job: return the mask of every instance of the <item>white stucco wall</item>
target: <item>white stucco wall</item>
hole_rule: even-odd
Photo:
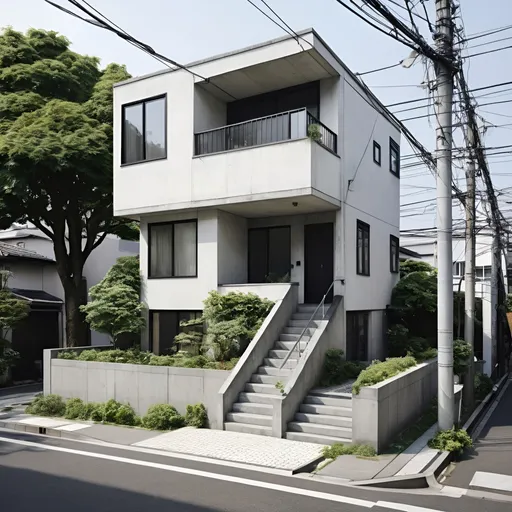
[[[218,284],[224,284],[243,283],[247,282],[248,274],[248,248],[247,219],[243,217],[238,216],[222,211],[218,211]]]
[[[227,108],[226,104],[202,88],[200,85],[196,84],[194,88],[194,133],[196,133],[221,127],[227,125]]]
[[[400,144],[400,133],[380,114],[352,88],[357,87],[349,77],[343,85],[343,129],[344,135],[341,152],[343,161],[343,170],[345,202],[343,213],[345,221],[344,245],[345,249],[346,310],[383,310],[390,301],[392,288],[398,280],[398,274],[390,273],[390,234],[399,237],[399,188],[400,180],[389,171],[389,136]],[[361,276],[356,274],[356,245],[357,219],[370,225],[370,276]],[[381,147],[381,167],[373,162],[373,143],[374,139]]]

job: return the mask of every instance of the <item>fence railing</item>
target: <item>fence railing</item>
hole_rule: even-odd
[[[276,114],[202,132],[195,134],[195,155],[202,155],[237,149],[302,138],[309,136],[314,140],[334,153],[337,153],[337,135],[329,129],[303,108]]]

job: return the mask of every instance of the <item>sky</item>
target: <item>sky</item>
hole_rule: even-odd
[[[183,64],[189,62],[285,35],[284,31],[261,14],[246,0],[88,0],[90,4],[136,38],[150,45],[157,51]],[[334,0],[267,0],[268,4],[295,30],[313,27],[353,72],[363,72],[394,64],[408,56],[410,49],[380,33],[347,11]],[[102,65],[114,62],[125,64],[132,75],[139,75],[162,69],[161,64],[113,34],[85,23],[57,10],[42,0],[0,0],[0,27],[10,26],[22,32],[31,27],[55,30],[69,38],[75,51],[100,57]],[[402,168],[401,191],[402,212],[401,229],[429,228],[435,225],[435,180],[425,167]],[[363,76],[365,81],[385,105],[428,96],[425,87],[425,67],[418,61],[411,69],[399,67]],[[512,24],[512,0],[459,0],[466,36]],[[512,48],[487,55],[465,60],[469,87],[474,88],[512,80]],[[496,125],[511,125],[487,129],[484,140],[488,147],[512,144],[512,103],[483,106],[480,112],[487,122]],[[505,154],[488,159],[496,189],[505,189],[501,198],[503,213],[512,215],[512,206],[505,203],[512,200],[512,154]],[[435,146],[434,118],[423,118],[404,122],[414,135],[431,151]],[[512,29],[491,36],[470,41],[467,45],[485,44],[465,51],[464,55],[512,45],[512,40],[486,44],[501,38],[512,37]],[[493,93],[478,99],[479,103],[512,99],[512,90],[511,86],[475,94]],[[395,4],[405,5],[404,0],[383,0],[386,5],[408,22],[407,12]],[[424,108],[396,114],[400,119],[430,113],[431,109]],[[418,28],[427,41],[433,43],[427,24],[418,19]],[[464,173],[459,164],[454,170],[455,178],[464,189]],[[430,19],[434,20],[434,0],[423,0]],[[424,15],[422,0],[414,0],[418,14]],[[402,155],[411,154],[410,147],[402,140]],[[462,214],[460,207],[455,207],[453,216],[460,219]],[[72,9],[66,0],[53,1]],[[415,104],[390,109],[394,111],[419,105]],[[259,0],[252,0],[263,8]],[[413,205],[417,200],[426,202]],[[430,80],[434,71],[430,68]]]

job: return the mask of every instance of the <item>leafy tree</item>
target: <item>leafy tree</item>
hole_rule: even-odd
[[[82,280],[84,264],[91,253],[110,232],[126,238],[139,236],[131,221],[113,218],[112,130],[112,87],[114,83],[129,77],[124,65],[111,64],[101,71],[98,58],[77,54],[69,49],[70,41],[55,32],[31,29],[25,34],[7,28],[0,35],[0,228],[5,228],[14,222],[31,222],[53,241],[57,270],[65,292],[67,343],[72,346],[85,344],[87,331],[79,308],[85,301]]]
[[[28,316],[30,308],[27,302],[16,298],[7,287],[8,281],[12,274],[8,271],[2,270],[0,273],[0,376],[2,376],[14,363],[19,356],[18,352],[11,349],[11,344],[6,339],[8,331],[12,330],[18,323]]]
[[[436,272],[436,268],[427,263],[422,261],[410,260],[406,260],[400,263],[400,277],[402,278],[413,272]]]
[[[118,343],[120,336],[128,334],[139,334],[145,324],[142,314],[144,307],[140,300],[140,282],[141,282],[138,256],[125,256],[118,259],[100,283],[92,287],[89,291],[92,301],[80,307],[81,311],[86,315],[86,320],[94,330],[108,334],[115,346]]]

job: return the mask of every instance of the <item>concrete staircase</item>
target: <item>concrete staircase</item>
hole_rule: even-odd
[[[313,305],[299,305],[297,312],[293,314],[287,325],[262,363],[257,372],[252,375],[250,381],[246,383],[244,391],[239,394],[238,401],[233,404],[232,411],[227,414],[224,426],[224,430],[262,435],[272,436],[272,397],[281,394],[280,390],[275,387],[278,382],[286,383],[298,362],[296,352],[290,356],[284,367],[280,369],[283,360],[294,345],[317,307]],[[303,351],[318,325],[313,320],[302,338],[300,344],[300,350]]]
[[[285,439],[328,445],[335,443],[352,443],[352,395],[348,393],[327,392],[321,389],[312,389],[305,398],[294,418],[288,425]]]

